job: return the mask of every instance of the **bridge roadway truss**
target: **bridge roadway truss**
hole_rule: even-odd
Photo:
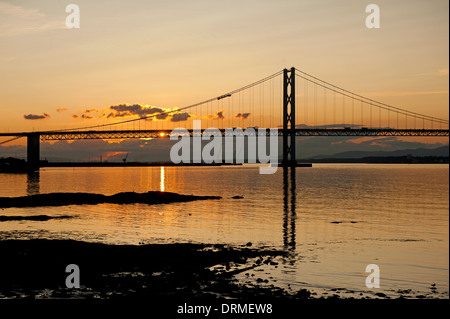
[[[179,135],[180,131],[173,130],[126,130],[124,131],[75,131],[53,132],[39,132],[31,133],[38,135],[41,141],[64,140],[103,139],[162,138],[167,138],[172,135]],[[347,129],[295,129],[295,136],[302,136],[365,136],[380,137],[387,136],[420,136],[449,137],[449,130],[433,129]],[[284,136],[284,129],[279,129],[275,132],[267,129],[261,134],[256,129],[252,130],[247,130],[234,130],[233,135],[238,136],[242,134],[250,136],[256,135],[264,135],[268,136],[273,135]],[[231,134],[224,129],[220,129],[222,136],[229,136]],[[28,136],[29,134],[20,133],[14,136]],[[192,137],[194,130],[186,130]],[[287,131],[292,133],[292,130]]]
[[[79,131],[25,132],[0,134],[0,136],[4,136],[27,137],[31,135],[38,137],[42,141],[69,140],[107,139],[169,138],[172,135],[179,135],[180,131],[174,130],[113,130],[111,131]],[[392,136],[418,136],[449,137],[449,130],[439,129],[396,129],[360,128],[356,129],[348,128],[318,129],[309,128],[307,129],[295,129],[295,136],[371,136],[375,137]],[[264,135],[268,136],[273,135],[284,136],[284,130],[280,128],[274,132],[267,129],[259,134],[257,128],[252,128],[255,130],[241,130],[233,130],[233,135],[238,136],[242,133],[249,136],[256,135]],[[220,129],[221,135],[226,136],[232,135],[225,129]],[[192,136],[195,132],[192,130],[185,130]],[[290,133],[293,130],[286,130]]]

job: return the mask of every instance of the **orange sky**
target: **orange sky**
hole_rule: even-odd
[[[381,29],[368,29],[365,25],[365,4],[358,0],[328,1],[285,0],[281,1],[258,0],[246,1],[137,1],[77,1],[81,11],[81,29],[66,29],[65,3],[55,0],[22,2],[0,0],[0,132],[56,129],[92,125],[118,119],[80,119],[86,110],[104,111],[114,105],[137,104],[166,108],[183,107],[227,92],[267,76],[284,68],[294,66],[327,81],[379,101],[417,112],[448,119],[448,95],[449,77],[448,66],[449,5],[447,0],[419,0],[377,1],[381,11]],[[25,115],[44,116],[42,120],[26,120]],[[238,113],[236,109],[225,114],[230,118]],[[324,118],[326,111],[319,111],[318,118]],[[300,118],[296,123],[306,123],[305,118]],[[324,120],[331,124],[333,117]]]

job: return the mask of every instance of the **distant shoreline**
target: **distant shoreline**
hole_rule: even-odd
[[[304,163],[318,163],[328,164],[337,163],[341,163],[380,164],[450,164],[449,157],[437,157],[433,156],[427,157],[412,157],[403,156],[399,157],[375,157],[353,158],[335,158],[313,159],[301,159],[297,161],[299,164]],[[194,167],[217,166],[242,166],[242,164],[218,163],[213,163],[209,164],[205,163],[186,163],[175,164],[171,162],[128,162],[124,163],[118,162],[42,162],[40,167],[148,167],[172,166],[175,167]]]
[[[450,164],[449,157],[434,156],[416,157],[407,156],[389,157],[379,157],[349,158],[332,158],[310,159],[301,159],[297,160],[297,167],[311,167],[311,164]],[[40,163],[40,168],[51,167],[159,167],[163,166],[168,167],[210,167],[233,166],[242,166],[242,163],[181,163],[177,164],[170,162],[83,162],[50,162],[43,159]],[[25,173],[29,171],[25,160],[8,158],[3,160],[4,162],[9,161],[13,164],[0,163],[0,173]],[[283,166],[279,162],[278,166]]]
[[[332,158],[316,159],[312,159],[300,160],[302,161],[306,161],[310,163],[355,163],[378,164],[449,164],[449,157],[428,156],[426,157],[416,157],[400,156],[398,157],[375,157],[353,158]]]

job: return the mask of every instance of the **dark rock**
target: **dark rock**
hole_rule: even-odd
[[[11,221],[27,220],[32,221],[47,221],[53,219],[66,219],[73,218],[73,216],[49,216],[45,215],[25,216],[6,216],[0,215],[0,222]]]
[[[300,298],[301,299],[306,299],[311,297],[311,292],[306,289],[302,289],[300,290],[296,293],[296,297]]]
[[[121,204],[132,204],[136,203],[149,204],[161,204],[177,202],[186,202],[198,200],[221,199],[219,196],[201,196],[183,195],[175,193],[153,191],[145,193],[125,192],[109,196],[107,195],[88,193],[58,193],[40,194],[28,196],[16,197],[0,197],[0,207],[8,208],[13,207],[28,207],[51,206],[82,205],[93,205],[106,203]]]

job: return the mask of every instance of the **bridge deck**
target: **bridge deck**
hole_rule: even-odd
[[[142,138],[166,138],[177,131],[169,130],[113,130],[111,131],[54,131],[7,133],[0,133],[0,136],[19,137],[25,137],[31,135],[38,135],[42,141],[49,140],[71,140],[94,139],[119,139]],[[366,128],[358,129],[345,128],[341,129],[295,129],[296,136],[388,136],[428,136],[449,137],[449,130],[441,129],[374,129]],[[220,131],[223,136],[230,136],[230,130],[221,129]],[[275,134],[281,137],[285,131],[279,128]],[[272,134],[268,129],[262,134],[268,136]],[[242,135],[238,130],[232,133],[237,136]],[[255,135],[259,134],[257,129],[254,134],[250,129],[250,135]],[[193,130],[184,130],[187,131],[190,135],[194,134]]]

